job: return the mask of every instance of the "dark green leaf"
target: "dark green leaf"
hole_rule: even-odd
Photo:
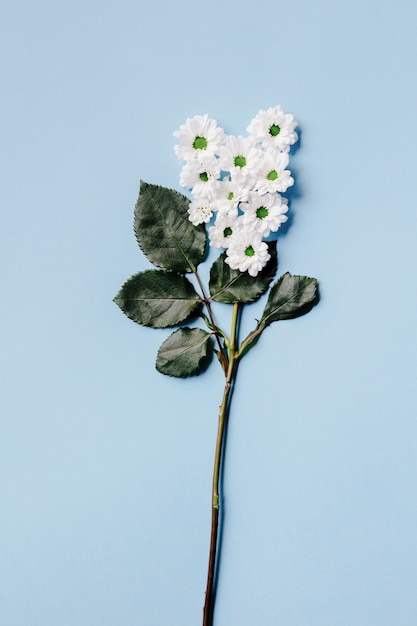
[[[226,252],[222,253],[212,266],[210,272],[210,279],[209,288],[212,299],[219,302],[228,303],[232,303],[236,302],[247,303],[252,302],[259,298],[267,289],[276,272],[277,266],[277,261],[276,240],[268,243],[269,252],[271,257],[267,264],[259,274],[255,277],[251,277],[247,272],[231,269],[226,262],[225,264]]]
[[[185,377],[201,373],[209,364],[212,354],[213,348],[210,334],[203,330],[198,328],[181,328],[170,335],[161,346],[158,352],[156,363],[156,368],[160,373],[177,377]]]
[[[140,187],[140,192],[135,209],[134,228],[137,240],[141,249],[151,262],[158,267],[183,273],[192,271],[203,260],[206,244],[206,231],[204,225],[195,226],[189,221],[187,212],[190,201],[183,195],[174,190],[159,186],[149,184],[142,181]]]
[[[316,279],[304,276],[293,276],[287,272],[275,283],[271,289],[267,303],[263,314],[261,320],[265,327],[275,321],[296,318],[310,311],[313,306],[318,302],[318,283]]]
[[[158,328],[173,326],[179,324],[188,317],[199,313],[201,301],[193,286],[187,278],[181,274],[160,270],[148,270],[134,275],[124,284],[114,300],[125,314],[134,321],[143,325]]]
[[[256,344],[263,330],[273,322],[281,320],[292,319],[308,313],[319,300],[318,287],[317,279],[304,276],[296,276],[286,273],[275,283],[271,289],[265,309],[260,321],[254,331],[252,331],[242,343],[239,352],[239,358],[243,356],[246,352]]]

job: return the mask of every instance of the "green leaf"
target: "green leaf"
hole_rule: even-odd
[[[134,224],[134,229],[139,246],[150,261],[158,267],[183,273],[193,271],[203,258],[206,246],[206,232],[204,224],[195,227],[189,220],[187,211],[190,203],[188,198],[174,190],[159,186],[149,184],[141,181],[139,196],[135,207]]]
[[[261,318],[256,328],[247,337],[242,343],[239,352],[239,358],[243,356],[246,352],[256,344],[263,330],[275,321],[291,319],[301,316],[309,312],[319,301],[318,286],[317,279],[304,276],[293,276],[288,272],[281,276],[271,289],[265,309]]]
[[[255,277],[251,277],[247,272],[231,269],[226,262],[225,264],[226,252],[222,253],[212,266],[210,272],[210,277],[209,288],[212,299],[219,302],[228,303],[233,303],[237,302],[246,303],[252,302],[258,299],[262,294],[266,292],[276,272],[277,266],[277,261],[276,240],[268,243],[269,252],[271,257],[267,264],[259,274]]]
[[[267,303],[263,314],[261,320],[265,327],[276,321],[295,318],[303,315],[310,311],[313,306],[318,302],[318,283],[316,279],[304,276],[293,276],[287,272],[275,283],[271,289]]]
[[[192,329],[188,328],[181,328],[170,335],[161,346],[158,352],[156,363],[156,368],[160,373],[171,376],[180,377],[185,377],[193,375],[197,375],[207,368],[211,360],[213,349],[211,335],[202,329],[196,328]]]
[[[180,274],[161,270],[148,270],[134,275],[124,284],[114,300],[124,313],[132,320],[142,325],[157,328],[162,328],[177,325],[192,315],[198,315],[201,305],[201,300],[190,281],[184,276]]]

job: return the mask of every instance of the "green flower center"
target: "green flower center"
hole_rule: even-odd
[[[246,166],[246,158],[243,156],[239,155],[234,158],[234,165],[241,168],[245,166]]]
[[[254,249],[250,244],[245,250],[245,255],[249,257],[251,257],[255,255],[255,251]]]
[[[205,137],[197,136],[196,136],[194,141],[193,144],[193,148],[196,149],[206,149],[208,144],[208,143]]]
[[[275,170],[273,170],[268,173],[267,178],[268,180],[272,181],[276,180],[279,176],[277,171]]]
[[[269,212],[267,208],[262,206],[256,210],[256,215],[259,219],[263,219],[269,215]]]
[[[226,227],[223,232],[224,237],[229,237],[231,236],[233,231],[232,230],[230,227]]]
[[[270,126],[269,131],[270,135],[273,137],[277,136],[280,133],[281,129],[278,125],[273,124],[273,125]]]
[[[206,172],[203,172],[199,174],[199,177],[201,181],[206,182],[208,181],[208,176]]]
[[[230,201],[234,198],[234,193],[232,192],[231,191],[228,195],[227,199]]]

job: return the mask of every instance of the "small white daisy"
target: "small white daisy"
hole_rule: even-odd
[[[247,200],[248,192],[248,188],[240,183],[225,179],[220,181],[216,189],[212,199],[216,206],[219,212],[237,216],[239,203]]]
[[[261,142],[264,148],[274,148],[279,150],[288,151],[290,146],[296,142],[298,138],[297,133],[293,131],[297,125],[293,115],[285,113],[281,106],[274,106],[265,111],[261,109],[255,118],[254,117],[246,129],[256,142]]]
[[[225,137],[223,129],[217,126],[217,121],[213,119],[209,119],[207,113],[203,116],[197,115],[186,120],[185,124],[181,125],[179,129],[172,134],[179,139],[180,143],[174,147],[174,149],[179,161],[200,158],[202,154],[216,154],[220,146],[224,143]]]
[[[192,189],[192,195],[197,196],[209,197],[213,193],[217,184],[217,180],[220,176],[220,168],[219,161],[214,155],[204,155],[199,158],[187,162],[183,167],[180,176],[180,185],[188,189]]]
[[[294,184],[294,180],[291,176],[291,172],[285,169],[289,161],[288,153],[282,152],[265,152],[261,166],[259,169],[255,187],[260,194],[280,192],[285,192],[288,188]]]
[[[231,236],[233,235],[238,228],[238,224],[241,219],[231,214],[218,214],[214,225],[208,229],[210,241],[210,246],[216,248],[228,248]]]
[[[231,238],[225,261],[232,269],[237,269],[242,272],[247,271],[253,278],[257,275],[267,263],[270,258],[267,244],[262,241],[262,237],[258,233],[244,229],[239,229]]]
[[[288,218],[285,214],[288,210],[288,200],[282,197],[278,194],[271,194],[269,193],[262,195],[252,192],[249,198],[249,202],[242,206],[244,213],[242,220],[243,225],[249,230],[254,229],[263,237],[267,237],[271,232],[276,232],[282,223],[286,222]]]
[[[257,148],[252,138],[246,137],[229,135],[225,144],[219,151],[221,166],[222,171],[230,172],[231,180],[235,182],[240,182],[245,184],[250,187],[251,184],[256,178],[262,156],[262,152]]]
[[[193,225],[197,226],[203,223],[209,222],[213,214],[214,207],[207,198],[200,198],[193,201],[189,204],[188,215],[189,213],[189,219]]]

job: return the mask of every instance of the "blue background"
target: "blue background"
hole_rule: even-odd
[[[179,166],[174,155],[172,133],[188,117],[206,112],[230,133],[241,134],[257,111],[280,104],[299,121],[302,141],[290,164],[298,185],[291,204],[291,224],[279,237],[280,272],[317,276],[321,286],[321,302],[308,316],[272,326],[242,363],[232,409],[224,484],[226,501],[220,581],[215,626],[414,626],[417,622],[416,291],[416,141],[417,137],[416,8],[412,0],[333,2],[297,0],[290,2],[172,2],[15,0],[1,8],[1,294],[1,434],[0,606],[3,626],[194,626],[201,623],[209,539],[211,471],[223,375],[215,362],[203,377],[182,381],[161,376],[152,367],[158,347],[170,332],[139,327],[125,318],[111,300],[128,276],[149,266],[133,238],[132,213],[140,179],[178,189]],[[245,309],[241,336],[252,328],[263,304]],[[218,315],[226,321],[229,309],[219,306]]]

